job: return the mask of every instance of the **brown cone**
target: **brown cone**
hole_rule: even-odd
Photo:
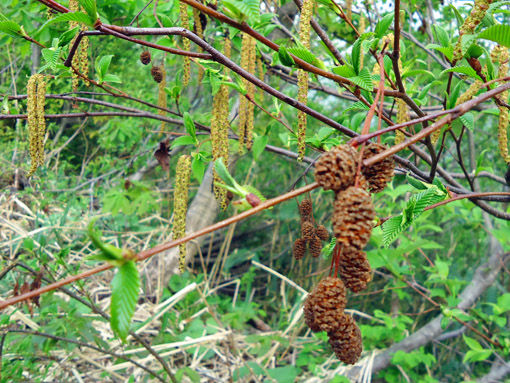
[[[307,199],[304,199],[299,206],[300,216],[303,218],[307,218],[311,215],[312,211],[312,204],[311,200]]]
[[[151,75],[153,78],[155,82],[160,83],[163,79],[163,73],[162,69],[158,66],[153,66],[151,69]]]
[[[151,62],[151,55],[149,51],[143,51],[140,55],[140,60],[142,64],[147,65]]]
[[[313,257],[317,257],[320,256],[322,249],[322,243],[321,239],[317,236],[313,236],[311,240],[309,242],[309,248],[310,252]]]
[[[308,221],[305,221],[301,223],[301,228],[302,238],[308,241],[314,238],[315,234],[315,229],[314,224]]]
[[[362,172],[369,184],[369,190],[373,193],[381,192],[392,179],[394,175],[394,168],[395,166],[393,157],[389,157],[368,167],[362,166]],[[365,148],[363,152],[363,161],[386,150],[388,148],[383,145],[375,143],[370,143]]]
[[[339,263],[339,273],[342,280],[347,288],[354,292],[358,292],[365,289],[372,277],[371,268],[364,252],[353,248],[344,248]]]
[[[306,240],[302,239],[303,238],[299,238],[295,240],[293,247],[293,254],[295,259],[298,260],[303,258],[306,252]]]
[[[339,360],[347,364],[353,364],[357,362],[362,352],[362,342],[361,333],[353,318],[349,315],[344,314],[338,319],[339,327],[334,331],[328,333],[329,338],[329,342]]]
[[[338,191],[353,185],[359,159],[359,154],[352,146],[345,144],[344,145],[340,145],[323,154],[318,160],[315,165],[315,179],[323,189]]]
[[[372,222],[375,217],[375,213],[370,194],[366,191],[359,188],[351,187],[338,193],[335,200],[334,211],[332,220],[334,233],[339,243],[343,243],[345,246],[360,249],[364,248],[368,242],[372,231]]]
[[[305,321],[309,328],[314,332],[321,331],[334,331],[337,327],[337,319],[344,310],[346,303],[346,293],[344,285],[340,279],[332,277],[327,277],[322,280],[319,283],[307,297],[304,306]]]
[[[321,240],[326,241],[329,239],[329,233],[325,226],[323,225],[318,225],[316,229],[316,234]]]

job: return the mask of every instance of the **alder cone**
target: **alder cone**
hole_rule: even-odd
[[[337,191],[342,190],[354,184],[357,167],[359,160],[359,154],[352,146],[345,144],[336,147],[325,153],[320,157],[315,165],[315,179],[324,190],[332,190]]]
[[[338,318],[338,329],[328,333],[329,338],[329,342],[338,359],[347,364],[354,364],[358,361],[362,351],[362,340],[361,333],[353,318],[349,315],[343,313],[342,316]]]
[[[149,51],[143,51],[140,55],[140,60],[142,64],[147,65],[151,62],[151,55]]]
[[[346,291],[343,283],[340,279],[333,277],[327,277],[322,280],[319,283],[307,297],[304,305],[304,309],[305,322],[310,329],[314,332],[321,331],[331,332],[338,328],[337,321],[344,309],[346,304]]]
[[[299,209],[300,215],[302,218],[307,218],[311,215],[312,211],[312,201],[308,199],[304,199],[299,205]]]
[[[361,188],[351,187],[338,193],[335,200],[333,218],[332,217],[333,226],[333,230],[338,242],[342,243],[348,247],[353,247],[357,249],[361,249],[365,247],[369,240],[372,229],[372,222],[375,217],[375,213],[370,194]]]
[[[307,241],[301,238],[299,238],[295,240],[293,247],[293,254],[295,259],[298,260],[303,258],[306,252],[306,245]]]
[[[368,182],[369,190],[373,193],[377,193],[383,190],[392,179],[394,175],[395,164],[392,156],[367,167],[363,165],[362,172]],[[363,152],[363,161],[386,150],[388,148],[383,145],[375,143],[370,143],[365,148]]]
[[[309,242],[309,248],[311,255],[315,258],[319,256],[320,256],[322,249],[322,241],[318,236],[314,236]]]
[[[163,79],[163,73],[162,69],[158,66],[153,66],[151,69],[151,75],[155,82],[160,83]]]
[[[372,278],[371,268],[367,258],[365,252],[354,248],[344,248],[342,255],[339,262],[339,273],[342,280],[347,288],[354,292],[358,292],[364,290]]]
[[[329,232],[325,226],[323,225],[318,225],[316,229],[316,234],[321,240],[326,241],[329,239]]]
[[[305,221],[301,223],[301,228],[302,238],[308,241],[313,239],[315,236],[315,228],[313,224],[309,221]]]

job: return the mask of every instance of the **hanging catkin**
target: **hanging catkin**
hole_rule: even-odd
[[[509,124],[509,109],[503,106],[498,106],[499,110],[498,131],[498,141],[500,153],[506,163],[510,163],[510,157],[508,147],[508,132],[507,132]],[[500,63],[498,71],[497,78],[507,77],[509,66],[509,50],[506,48],[499,45],[491,51],[491,58],[493,62],[498,62]],[[501,101],[507,102],[508,98],[508,91],[504,91],[499,97]]]
[[[191,158],[189,155],[183,155],[179,157],[176,169],[174,196],[173,230],[173,240],[184,237],[186,229],[186,218],[188,199],[188,193],[190,176]],[[179,269],[181,273],[184,272],[186,256],[186,243],[179,245]]]
[[[30,77],[27,86],[27,116],[29,132],[29,149],[31,160],[31,166],[28,175],[29,177],[34,174],[38,167],[44,163],[44,139],[46,128],[44,113],[45,104],[46,84],[44,76],[40,74],[35,74]]]
[[[72,59],[72,67],[74,68],[87,77],[88,77],[89,68],[88,51],[89,44],[89,40],[87,36],[83,36],[80,42],[80,44]],[[83,11],[83,7],[80,6],[77,0],[69,0],[69,9],[73,12]],[[73,70],[72,75],[72,86],[74,92],[78,89],[79,81],[79,77]],[[80,30],[83,31],[87,30],[87,27],[83,24],[72,20],[69,24],[70,30],[81,25]],[[78,34],[72,39],[70,46],[73,46],[77,38]],[[88,86],[90,85],[89,81],[86,79],[83,80],[85,85]]]
[[[188,6],[181,1],[179,5],[179,12],[180,16],[181,26],[186,29],[190,29],[189,22],[188,10]],[[184,60],[183,71],[184,71],[182,84],[184,88],[188,85],[190,78],[190,58],[184,55]],[[182,43],[183,43],[183,47],[185,51],[189,51],[191,47],[190,41],[186,38],[183,38]]]
[[[348,20],[351,21],[352,19],[352,10],[353,0],[346,0],[345,3],[345,13]]]
[[[310,22],[313,14],[314,0],[303,0],[299,23],[299,38],[300,42],[306,49],[310,50]],[[307,114],[299,109],[298,114],[298,130],[297,134],[298,148],[298,161],[302,160],[305,154],[306,126],[307,128]],[[298,68],[297,78],[298,76],[298,101],[303,104],[307,105],[308,91],[308,72]]]
[[[239,124],[239,151],[243,152],[245,147],[249,149],[251,146],[251,142],[253,131],[253,127],[254,119],[253,114],[254,110],[254,106],[244,95],[240,95],[239,108],[239,114],[238,118]],[[255,73],[256,59],[256,41],[249,35],[243,32],[242,37],[241,60],[241,67],[251,73]],[[253,99],[255,87],[252,83],[245,79],[243,79],[243,84],[247,95]]]
[[[402,99],[398,98],[396,101],[397,105],[397,123],[400,124],[406,122],[408,122],[410,119],[408,111],[408,107],[407,105]],[[405,137],[404,133],[400,130],[395,130],[395,144],[398,144],[404,141]],[[402,128],[403,131],[406,128]]]
[[[470,14],[465,20],[463,24],[460,28],[459,38],[456,45],[454,49],[453,58],[454,62],[459,60],[463,58],[462,49],[462,36],[466,34],[473,34],[476,28],[480,23],[485,16],[486,12],[493,0],[476,0]]]
[[[193,16],[194,30],[198,37],[202,38],[203,40],[203,30],[202,23],[200,19],[200,11],[195,8],[193,8]],[[204,75],[204,69],[200,64],[198,67],[198,83],[201,83],[202,80]],[[203,49],[199,48],[199,52],[203,51],[201,50]]]
[[[228,166],[229,160],[228,131],[229,121],[228,122],[229,108],[229,102],[228,98],[229,94],[227,86],[223,84],[213,98],[213,106],[211,122],[211,137],[213,160],[215,161],[220,158],[223,158],[224,165]],[[220,202],[222,209],[226,209],[227,205],[227,190],[217,185],[218,182],[222,182],[215,170],[214,172],[214,192],[216,199]],[[223,51],[224,55],[229,57],[231,48],[230,41],[227,36],[225,39]]]
[[[167,94],[165,90],[166,84],[166,72],[163,66],[161,66],[162,77],[162,81],[158,83],[158,107],[163,108],[167,108]],[[162,120],[160,128],[160,132],[163,133],[165,129],[166,123]],[[166,112],[164,110],[158,109],[158,115],[162,116],[166,116]]]

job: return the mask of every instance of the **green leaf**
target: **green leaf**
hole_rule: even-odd
[[[444,70],[441,74],[442,75],[449,72],[454,72],[464,74],[472,78],[476,79],[480,79],[480,78],[476,72],[472,67],[468,66],[455,66],[455,67]]]
[[[359,74],[360,69],[361,55],[361,40],[358,38],[353,45],[351,55],[351,59],[353,67],[354,70],[356,74]]]
[[[430,186],[430,184],[428,184],[413,177],[411,177],[408,173],[406,176],[407,181],[415,188],[419,190],[427,190]]]
[[[60,47],[58,48],[46,48],[41,50],[41,53],[46,63],[46,66],[51,68],[53,71],[59,62],[60,52],[61,54],[61,49]]]
[[[499,24],[490,27],[481,32],[478,36],[479,38],[488,40],[493,41],[505,47],[510,48],[510,25],[506,24]]]
[[[332,254],[336,245],[337,239],[334,237],[333,236],[329,244],[325,245],[322,250],[322,254],[323,253],[325,257],[329,258]]]
[[[248,19],[253,22],[258,21],[260,14],[260,5],[259,0],[245,0],[241,1],[237,0],[223,0],[222,5],[229,11],[230,15],[241,21]]]
[[[195,142],[198,142],[196,136],[196,128],[193,120],[191,116],[187,111],[183,115],[184,124],[185,128],[189,135],[193,138]]]
[[[106,74],[104,78],[103,79],[104,82],[116,83],[120,83],[122,82],[119,76],[112,74]]]
[[[252,147],[252,153],[255,160],[259,160],[258,159],[264,150],[266,146],[268,141],[268,137],[264,135],[263,136],[259,136],[254,139]]]
[[[371,91],[373,87],[371,74],[368,68],[363,68],[360,72],[358,76],[351,77],[350,79],[353,83],[366,90]]]
[[[122,249],[116,247],[108,244],[103,243],[101,239],[101,233],[94,228],[94,225],[98,218],[95,218],[90,221],[87,229],[87,233],[91,241],[96,248],[100,249],[102,253],[101,260],[118,261],[124,259],[122,253]]]
[[[459,118],[463,125],[467,128],[472,131],[474,130],[474,115],[472,112],[468,112],[461,116]]]
[[[299,47],[294,47],[292,48],[288,48],[287,51],[291,54],[309,63],[310,64],[325,70],[326,68],[325,64],[319,59],[309,51],[305,48]]]
[[[401,215],[393,217],[388,220],[382,224],[383,240],[385,247],[389,247],[389,246],[397,237],[403,230],[402,223],[402,217]]]
[[[106,74],[109,68],[113,55],[106,55],[101,57],[97,62],[96,60],[95,66],[96,72],[100,82],[103,82]]]
[[[96,1],[94,0],[78,0],[80,4],[84,9],[88,15],[93,25],[98,18]]]
[[[118,269],[111,283],[112,290],[110,311],[111,317],[110,323],[112,329],[124,343],[129,333],[130,325],[138,299],[140,286],[140,282],[138,270],[134,261],[128,261]]]
[[[466,354],[463,360],[464,363],[471,362],[482,361],[487,359],[492,355],[493,351],[494,350],[487,350],[477,351],[471,350],[466,353]]]
[[[343,65],[339,66],[333,68],[332,71],[336,74],[343,77],[348,78],[356,76],[356,72],[354,70],[351,66],[346,64],[347,65]]]
[[[188,135],[183,136],[179,137],[173,141],[171,145],[171,148],[174,148],[180,146],[192,145],[196,144],[196,140],[192,137]]]
[[[392,22],[394,17],[394,13],[390,13],[386,15],[377,23],[377,24],[375,28],[375,36],[378,38],[382,38],[386,33]]]
[[[468,337],[465,335],[463,335],[464,340],[468,346],[471,350],[479,351],[483,350],[483,348],[480,344],[479,342],[472,338]]]
[[[428,49],[433,49],[438,51],[442,53],[447,59],[451,61],[453,57],[453,52],[454,48],[451,46],[445,47],[435,44],[429,44],[425,47]]]
[[[71,42],[78,32],[80,28],[79,27],[75,27],[75,28],[69,30],[63,33],[59,38],[58,46],[61,47],[66,45]]]
[[[236,188],[236,186],[239,186],[232,176],[231,176],[224,163],[222,158],[219,158],[219,159],[215,161],[215,170],[222,180],[229,186]]]
[[[21,26],[14,22],[9,20],[5,20],[7,21],[0,21],[0,32],[4,33],[11,36],[16,37],[23,36],[23,32],[22,31]]]
[[[441,44],[442,47],[449,47],[450,43],[449,35],[448,34],[445,29],[444,29],[440,26],[436,24],[435,24],[433,25],[432,26],[432,30],[435,36],[437,41]]]
[[[477,38],[477,35],[473,34],[463,34],[461,38],[461,46],[462,56],[465,56],[468,51]]]
[[[89,26],[93,26],[95,19],[93,21],[86,13],[80,12],[69,12],[64,14],[61,14],[49,20],[39,28],[39,32],[43,30],[43,29],[51,24],[62,22],[66,22],[73,21],[77,22],[82,23]]]
[[[206,164],[204,160],[202,155],[198,154],[197,154],[193,156],[192,166],[192,170],[195,177],[199,183],[201,183],[205,172],[206,166]]]
[[[295,62],[291,55],[288,52],[286,48],[282,45],[279,48],[278,52],[278,56],[282,64],[286,66],[294,66],[295,64]]]

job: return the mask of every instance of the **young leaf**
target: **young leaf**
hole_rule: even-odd
[[[98,18],[96,0],[78,0],[81,5],[88,15],[93,24],[97,19]]]
[[[449,38],[448,34],[445,29],[438,25],[434,24],[433,26],[432,24],[432,30],[435,36],[437,41],[441,44],[442,47],[447,47],[450,45],[449,42]]]
[[[489,40],[497,43],[510,49],[510,25],[506,24],[497,24],[499,25],[494,25],[488,28],[481,32],[478,36],[480,38]]]
[[[394,14],[390,13],[386,15],[377,23],[375,30],[375,35],[377,38],[381,38],[385,35],[393,20]]]
[[[294,47],[292,48],[288,48],[287,51],[297,57],[313,65],[322,69],[326,69],[326,67],[322,60],[319,59],[309,51],[305,48],[299,47]]]
[[[194,122],[192,118],[188,112],[185,112],[183,116],[184,118],[184,123],[186,130],[190,136],[194,139],[195,142],[198,142],[196,136],[196,128]]]
[[[343,65],[336,67],[335,67],[331,70],[336,74],[343,77],[348,78],[356,76],[356,72],[354,70],[351,66],[346,64],[347,65]]]
[[[100,82],[104,81],[104,78],[109,68],[113,55],[105,55],[100,58],[95,64],[96,72]]]
[[[38,32],[42,31],[44,28],[51,24],[62,22],[75,21],[89,26],[93,26],[94,21],[92,21],[90,17],[85,13],[81,12],[68,12],[70,13],[61,14],[49,20],[44,24],[40,27]]]
[[[352,48],[351,57],[353,68],[356,74],[359,74],[360,69],[361,55],[361,40],[357,39]]]
[[[236,188],[236,186],[239,186],[232,176],[230,174],[223,162],[223,158],[219,158],[219,159],[215,161],[215,169],[217,173],[227,185]]]
[[[78,32],[80,28],[79,27],[75,27],[75,28],[69,30],[63,33],[59,38],[58,46],[61,47],[66,45],[71,42],[71,41],[75,36]]]
[[[110,325],[113,331],[125,342],[130,329],[130,325],[138,299],[140,286],[140,282],[138,270],[134,261],[128,261],[118,269],[111,283],[112,292],[110,309],[111,315]]]
[[[9,20],[4,20],[6,21],[0,21],[0,32],[2,32],[6,34],[14,37],[18,37],[23,35],[22,31],[21,26],[14,22]]]
[[[264,150],[266,146],[268,141],[268,137],[266,135],[263,135],[256,137],[253,142],[252,149],[252,153],[255,160],[257,160]]]
[[[464,74],[472,78],[481,80],[481,79],[473,68],[469,66],[456,66],[452,68],[449,68],[441,72],[441,75],[445,74],[443,73],[454,72]]]
[[[372,77],[368,69],[367,68],[363,68],[360,72],[358,76],[351,77],[350,79],[353,83],[366,90],[371,91],[373,87],[372,81]]]
[[[179,137],[172,142],[171,147],[172,148],[174,148],[180,146],[192,145],[196,144],[196,140],[192,137],[188,135],[183,136]]]
[[[295,64],[295,62],[291,55],[288,52],[286,48],[282,45],[279,47],[278,54],[279,59],[283,65],[288,66],[294,66]]]
[[[94,228],[94,225],[97,219],[96,218],[91,220],[88,226],[87,233],[91,241],[95,247],[101,250],[102,254],[100,258],[102,260],[116,261],[120,261],[124,259],[122,249],[116,247],[112,245],[103,243],[101,239],[101,233]]]

